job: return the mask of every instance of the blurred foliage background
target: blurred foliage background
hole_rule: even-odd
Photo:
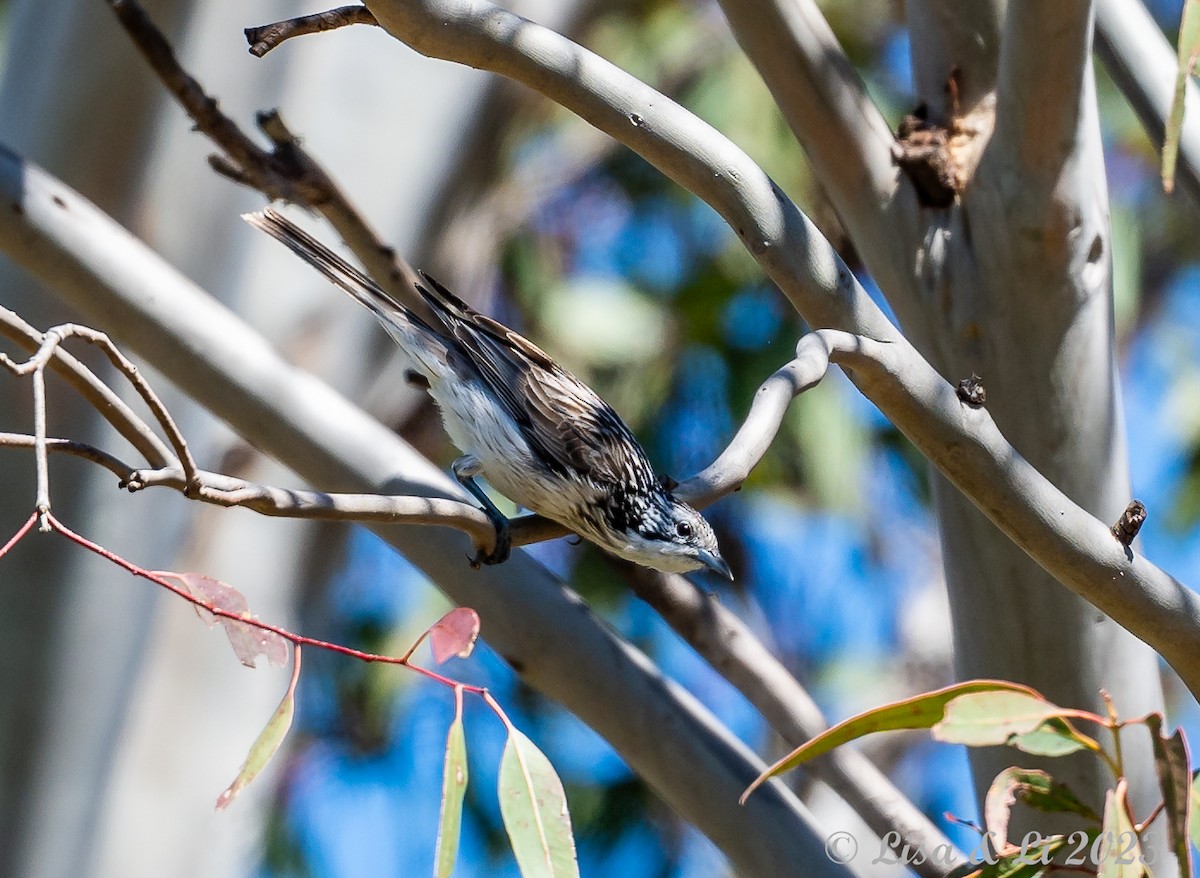
[[[487,133],[493,165],[488,183],[447,223],[441,260],[454,260],[455,222],[490,244],[463,257],[484,264],[469,295],[542,346],[601,392],[635,428],[660,470],[682,478],[708,463],[730,438],[759,382],[785,361],[805,327],[712,210],[561,109],[510,88],[500,89],[509,111]],[[949,627],[924,462],[877,411],[837,372],[796,402],[778,439],[743,491],[719,503],[710,513],[738,582],[703,581],[751,624],[810,688],[832,721],[897,696],[945,684],[952,678]],[[259,876],[425,875],[433,861],[443,744],[453,708],[448,691],[412,676],[315,655],[301,688],[299,721]],[[1114,233],[1115,311],[1135,492],[1151,509],[1142,537],[1147,555],[1185,582],[1200,582],[1200,255],[1194,233],[1197,206],[1161,195],[1156,155],[1124,101],[1098,66]],[[629,1],[595,14],[582,34],[582,43],[675,98],[737,142],[807,211],[862,276],[856,258],[782,118],[712,4]],[[667,811],[604,742],[564,711],[525,690],[486,646],[452,673],[491,688],[520,727],[546,751],[567,785],[584,875],[696,877],[729,874],[716,849]],[[766,758],[779,747],[750,706],[622,585],[601,552],[559,541],[530,550],[569,579],[591,605]],[[324,628],[313,633],[380,651],[399,652],[442,612],[445,602],[409,566],[364,531],[354,533],[315,617]],[[897,123],[914,105],[901,3],[884,0],[826,0],[821,7],[890,121]],[[963,752],[913,735],[867,740],[870,756],[963,846],[975,845],[971,834],[942,816],[976,817]],[[467,731],[471,777],[458,875],[516,876],[493,794],[503,730],[487,710],[468,700]],[[799,772],[793,778],[828,827],[854,826],[852,815],[816,782]],[[1167,684],[1174,718],[1200,741],[1200,712],[1178,685]],[[1148,2],[1171,39],[1178,24],[1180,2]],[[432,453],[446,463],[455,452],[444,444]]]

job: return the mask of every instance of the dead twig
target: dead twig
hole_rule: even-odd
[[[244,32],[252,54],[260,58],[289,38],[331,30],[355,24],[378,25],[377,21],[369,9],[361,5],[350,5],[310,15],[298,17],[261,26],[246,28]]]
[[[389,247],[355,208],[326,171],[306,151],[275,110],[260,113],[255,122],[270,141],[270,150],[257,145],[232,119],[220,110],[217,100],[205,92],[199,82],[181,66],[170,43],[136,0],[108,0],[109,6],[156,74],[189,116],[199,132],[208,137],[222,152],[209,157],[209,163],[218,173],[264,194],[268,199],[289,201],[321,214],[335,228],[375,281],[406,303],[423,309],[423,302],[415,291],[416,272]]]

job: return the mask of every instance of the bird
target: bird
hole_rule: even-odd
[[[473,309],[423,271],[415,289],[428,305],[436,326],[397,301],[370,278],[275,209],[242,215],[247,222],[278,240],[373,313],[402,350],[408,368],[436,401],[447,433],[462,455],[450,465],[455,478],[476,498],[498,531],[493,552],[476,556],[473,565],[506,561],[511,545],[507,520],[475,480],[480,475],[512,502],[555,521],[612,554],[650,568],[677,574],[706,568],[732,581],[730,566],[722,556],[711,525],[696,509],[672,495],[668,481],[658,479],[647,455],[629,427],[607,402],[523,335]]]

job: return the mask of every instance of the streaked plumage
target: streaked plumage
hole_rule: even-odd
[[[710,526],[696,510],[677,500],[660,484],[642,447],[617,413],[594,392],[523,336],[469,307],[433,279],[421,273],[428,286],[417,286],[441,326],[438,330],[393,299],[365,275],[280,214],[270,210],[246,216],[246,220],[279,240],[372,311],[402,348],[412,368],[427,380],[450,438],[465,455],[454,464],[455,475],[489,508],[491,504],[470,479],[479,473],[509,499],[558,522],[617,555],[659,570],[679,572],[707,567],[729,577]]]

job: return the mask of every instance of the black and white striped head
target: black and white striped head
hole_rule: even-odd
[[[732,574],[728,564],[722,557],[712,527],[698,511],[662,490],[649,496],[635,515],[630,516],[624,535],[627,542],[626,550],[619,553],[625,557],[646,566],[666,572],[685,572],[706,568],[732,581]]]

